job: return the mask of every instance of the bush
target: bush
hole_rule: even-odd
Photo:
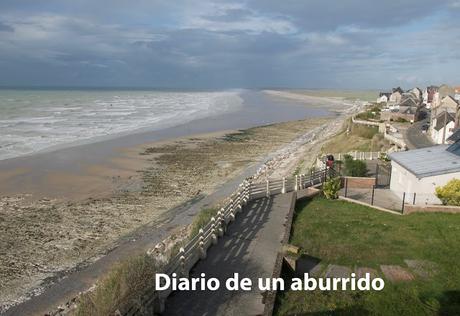
[[[344,174],[347,176],[358,177],[362,177],[366,176],[368,171],[366,163],[360,160],[353,160],[353,158],[349,155],[345,155],[344,166],[345,167]]]
[[[436,188],[436,195],[442,202],[445,205],[460,206],[460,180],[458,179],[451,179],[445,186],[437,187]]]
[[[406,123],[409,121],[405,119],[406,118],[398,117],[395,121],[395,122],[402,123]]]
[[[341,178],[339,177],[334,177],[336,178],[331,178],[326,181],[323,186],[323,192],[324,196],[328,199],[337,199],[338,197],[338,193],[341,187]]]

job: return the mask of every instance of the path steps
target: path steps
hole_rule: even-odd
[[[403,281],[410,281],[414,280],[414,276],[408,271],[400,266],[396,265],[381,265],[380,268],[387,279],[393,283]]]
[[[354,271],[356,279],[365,277],[366,273],[369,273],[371,279],[379,277],[382,275],[389,281],[393,283],[412,281],[417,277],[426,278],[432,277],[436,272],[436,266],[433,262],[422,260],[404,260],[407,266],[407,268],[397,265],[380,265],[380,269],[381,273],[375,269],[368,267],[357,267],[353,270],[347,266],[331,264],[325,265],[320,259],[308,256],[304,256],[297,259],[295,275],[300,276],[307,272],[311,276],[317,278],[321,277],[326,278],[349,278]]]
[[[191,277],[196,277],[205,272],[207,278],[212,277],[218,278],[223,286],[219,290],[211,292],[207,291],[195,291],[173,292],[166,301],[166,308],[163,315],[261,315],[264,311],[264,293],[257,289],[257,278],[268,278],[272,276],[276,261],[277,254],[282,248],[286,219],[294,200],[294,193],[287,193],[253,201],[246,206],[233,223],[229,225],[225,235],[220,239],[218,244],[210,248],[206,259],[198,262],[190,274]],[[225,280],[239,272],[240,278],[249,277],[255,285],[251,291],[228,291],[225,287]]]

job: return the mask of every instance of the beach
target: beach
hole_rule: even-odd
[[[196,119],[184,124],[153,131],[142,131],[96,142],[59,148],[23,157],[0,161],[0,250],[0,280],[0,311],[43,292],[49,286],[65,276],[90,265],[109,252],[121,247],[133,232],[146,234],[168,222],[176,230],[193,221],[191,216],[184,217],[172,210],[207,198],[207,204],[218,203],[221,196],[215,195],[213,201],[208,198],[236,178],[248,176],[267,161],[272,161],[262,177],[291,175],[296,171],[309,169],[326,140],[339,131],[346,116],[359,107],[334,98],[295,96],[289,92],[251,92],[244,96],[247,104],[242,110],[223,113],[209,117]],[[139,250],[145,251],[167,236],[165,232],[138,246]]]

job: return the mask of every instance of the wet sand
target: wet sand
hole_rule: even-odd
[[[0,280],[0,301],[4,309],[42,291],[47,279],[73,271],[76,266],[89,264],[117,245],[119,238],[144,225],[155,223],[170,210],[189,201],[198,200],[210,194],[227,181],[240,174],[249,167],[261,163],[272,153],[312,130],[328,130],[328,122],[341,120],[334,116],[294,121],[289,121],[294,117],[327,115],[324,110],[313,111],[301,103],[287,103],[284,109],[275,104],[249,104],[247,111],[253,111],[253,115],[236,113],[216,118],[161,131],[130,135],[97,143],[62,149],[29,157],[18,158],[0,162],[0,212]],[[281,123],[238,131],[233,130],[262,123],[272,123],[279,119],[286,119],[290,122]],[[296,160],[291,158],[291,163],[286,165],[286,172],[292,172]],[[321,138],[316,137],[315,144],[319,145]],[[268,115],[262,115],[261,105]]]
[[[322,98],[321,103],[305,100],[273,99],[266,93],[255,91],[243,92],[244,107],[237,111],[204,119],[200,119],[186,124],[160,130],[140,132],[86,144],[74,144],[70,147],[58,148],[29,156],[14,158],[0,161],[0,195],[29,194],[29,199],[35,198],[82,199],[89,197],[100,197],[117,192],[118,187],[126,187],[137,170],[141,170],[146,163],[138,154],[140,148],[153,142],[163,141],[195,134],[212,134],[218,132],[242,129],[279,122],[325,116],[330,114],[327,109],[317,108],[318,103],[322,105],[327,104],[327,99]],[[337,103],[332,98],[329,102],[337,107]]]

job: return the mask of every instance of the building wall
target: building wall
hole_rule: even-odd
[[[343,183],[342,184],[343,186],[347,185],[348,188],[363,188],[372,189],[372,187],[376,185],[376,178],[374,177],[343,177],[342,181]]]
[[[395,121],[399,118],[402,118],[409,122],[413,122],[416,120],[416,116],[413,114],[408,114],[397,112],[386,111],[382,111],[380,114],[381,116],[381,120],[387,121],[391,121],[391,120]]]
[[[377,103],[384,103],[388,102],[388,97],[385,95],[382,96],[377,99]]]
[[[398,196],[402,198],[404,192],[406,192],[406,203],[412,203],[413,199],[413,194],[416,193],[416,204],[439,204],[442,202],[435,196],[435,188],[444,185],[449,181],[454,178],[460,179],[460,172],[446,174],[428,177],[419,179],[414,175],[396,162],[392,161],[392,168],[390,185],[390,189]]]
[[[444,141],[443,143],[444,129],[445,128],[443,128],[438,131],[437,130],[433,128],[432,130],[431,137],[433,141],[437,144],[442,144],[447,142]],[[455,124],[454,122],[449,122],[446,127],[445,139],[449,138],[453,133],[453,131]]]
[[[399,92],[395,92],[390,95],[390,97],[389,102],[396,103],[400,103],[401,101],[401,94]]]

